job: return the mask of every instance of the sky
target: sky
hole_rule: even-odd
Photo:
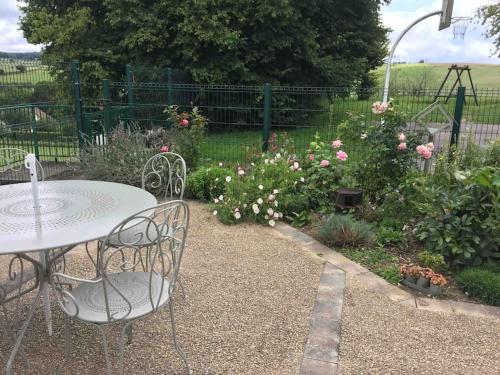
[[[465,40],[454,40],[451,28],[446,30],[438,31],[439,16],[434,16],[418,24],[405,35],[396,49],[394,61],[417,62],[422,59],[427,62],[462,63],[489,63],[500,64],[500,57],[492,56],[493,44],[491,40],[486,40],[483,34],[486,28],[476,21],[470,25],[466,34]],[[385,25],[393,30],[390,35],[391,43],[401,32],[408,25],[420,16],[433,11],[441,9],[442,0],[392,0],[391,4],[382,8],[382,19]],[[42,46],[30,45],[23,37],[22,32],[18,30],[18,20],[21,13],[17,7],[17,0],[0,0],[0,51],[17,52],[39,51]],[[498,0],[455,0],[453,16],[471,16],[479,6],[500,1]]]

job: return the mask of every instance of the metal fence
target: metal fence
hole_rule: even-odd
[[[196,106],[209,120],[206,139],[202,147],[203,158],[208,161],[242,162],[248,150],[265,148],[268,137],[273,132],[280,134],[287,132],[295,142],[297,152],[304,152],[314,135],[318,133],[327,139],[334,137],[340,125],[348,124],[347,119],[354,114],[363,122],[377,121],[371,110],[372,103],[382,98],[382,88],[363,91],[341,87],[286,87],[278,86],[198,85],[180,82],[186,77],[169,69],[141,70],[128,65],[124,73],[125,81],[81,82],[78,61],[45,65],[38,61],[24,61],[21,68],[19,61],[0,60],[0,147],[19,147],[36,153],[39,158],[57,171],[57,166],[63,165],[62,169],[78,161],[79,151],[84,139],[101,143],[105,133],[118,124],[134,123],[145,129],[170,126],[163,110],[169,105],[177,105],[184,111]],[[455,135],[460,134],[460,144],[470,140],[482,144],[500,135],[500,89],[479,89],[477,93],[478,105],[468,98],[453,97],[443,106],[457,121],[454,128]],[[397,89],[390,93],[394,101],[411,118],[432,103],[438,89]],[[435,140],[437,148],[449,145],[452,128],[439,133]],[[362,151],[357,143],[346,144],[346,150],[354,160]],[[442,123],[443,119],[436,111],[426,118],[427,123]]]

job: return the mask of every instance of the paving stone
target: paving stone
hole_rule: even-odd
[[[392,286],[387,281],[371,272],[367,271],[368,272],[358,274],[354,276],[354,277],[370,290],[382,293],[387,286]]]
[[[336,300],[333,302],[321,300],[316,300],[312,312],[312,316],[323,317],[335,320],[341,320],[342,312],[343,297],[339,297],[342,299],[340,301]]]
[[[326,337],[339,339],[340,335],[340,327],[341,323],[340,320],[334,319],[331,317],[327,317],[319,315],[313,315],[310,320],[309,337],[321,336]]]
[[[312,359],[305,358],[300,369],[299,374],[302,375],[336,375],[338,371],[338,365],[335,363],[320,361]]]
[[[306,344],[304,354],[304,358],[314,359],[322,361],[338,363],[338,358],[339,336],[324,337],[326,336],[310,336]]]
[[[404,300],[398,302],[399,304],[407,306],[412,308],[416,308],[416,305],[415,298],[413,295],[410,299]]]
[[[470,303],[464,302],[450,301],[451,306],[455,313],[460,314],[481,317],[489,318],[493,319],[500,320],[500,307],[491,306],[487,306],[479,304]]]
[[[416,303],[418,309],[426,310],[435,312],[448,313],[453,313],[453,310],[448,300],[442,300],[426,298],[415,297]]]
[[[386,295],[389,299],[395,302],[404,301],[415,297],[410,293],[402,289],[395,285],[390,284],[380,289],[381,293]]]

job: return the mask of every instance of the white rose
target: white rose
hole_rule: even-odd
[[[223,199],[223,195],[220,195],[219,198],[220,201],[224,200]]]
[[[214,217],[215,216],[218,214],[217,210],[214,210],[213,213]]]
[[[226,176],[225,180],[227,181],[225,182],[230,182],[231,180],[231,176]]]
[[[267,212],[269,216],[270,215],[273,215],[274,211],[272,208],[268,208]]]
[[[258,189],[261,190],[263,190],[263,185],[258,185]]]
[[[240,212],[235,212],[234,216],[236,219],[240,219],[241,217],[241,216]]]
[[[263,199],[262,198],[258,198],[257,201],[257,202],[259,205],[263,203]]]
[[[273,194],[278,194],[279,192],[279,190],[278,189],[274,189],[273,192]]]
[[[275,225],[275,221],[271,219],[272,220],[268,220],[270,221],[268,222],[271,227],[274,227]]]

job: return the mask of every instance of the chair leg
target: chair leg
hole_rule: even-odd
[[[108,375],[112,375],[112,369],[111,362],[109,356],[109,352],[107,343],[107,339],[103,328],[101,325],[96,325],[101,335],[103,342],[103,346],[106,362],[107,371]]]
[[[172,301],[170,301],[169,304],[170,317],[172,329],[172,334],[174,345],[175,348],[178,353],[182,359],[187,369],[187,374],[192,374],[192,370],[189,365],[187,358],[183,350],[177,342],[176,331],[175,329],[176,327],[173,308]]]
[[[63,362],[56,370],[56,374],[61,374],[65,366],[69,360],[71,355],[72,345],[71,331],[70,322],[70,318],[66,315],[64,316],[65,332],[65,338],[64,357]]]
[[[120,343],[119,364],[119,375],[123,374],[124,368],[124,360],[125,340],[129,345],[132,341],[132,321],[127,321],[129,322],[126,322],[122,330],[121,338]]]

